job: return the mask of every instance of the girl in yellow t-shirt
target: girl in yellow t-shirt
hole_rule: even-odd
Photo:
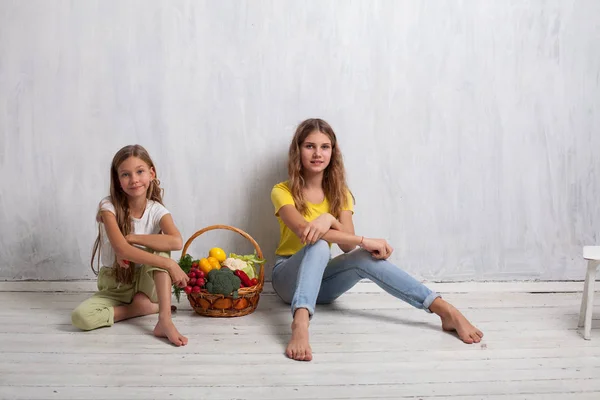
[[[460,339],[466,343],[478,343],[484,335],[476,328],[454,307],[445,301],[437,294],[388,261],[393,249],[384,239],[369,238],[355,234],[353,223],[353,200],[347,186],[342,158],[335,134],[330,125],[320,119],[308,119],[299,125],[290,145],[288,167],[289,180],[274,185],[271,196],[280,227],[280,241],[276,253],[277,257],[272,276],[273,287],[282,300],[291,304],[293,317],[292,336],[286,350],[287,357],[297,360],[311,361],[312,357],[308,331],[309,321],[313,314],[317,303],[330,303],[352,287],[364,277],[372,280],[390,294],[414,306],[439,315],[444,330],[456,331]],[[336,243],[345,254],[331,258],[330,243]]]

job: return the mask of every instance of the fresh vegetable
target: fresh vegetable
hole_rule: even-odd
[[[233,270],[238,270],[246,268],[248,265],[246,262],[240,259],[230,257],[223,261],[223,266],[225,266]]]
[[[238,276],[240,278],[241,282],[244,287],[248,287],[252,286],[251,280],[246,273],[242,270],[235,270],[234,273],[234,275]]]
[[[220,248],[212,248],[211,250],[210,248],[209,255],[211,257],[213,257],[218,260],[219,263],[222,263],[227,258],[224,250]]]
[[[192,265],[194,261],[190,255],[187,253],[184,257],[180,258],[179,262],[178,263],[182,270],[189,275],[191,271]],[[178,302],[180,301],[181,292],[186,290],[188,289],[178,287],[174,285],[173,286],[173,292]]]
[[[251,265],[257,264],[261,264],[265,262],[265,260],[263,259],[258,258],[258,257],[255,250],[253,254],[245,255],[239,255],[234,253],[230,253],[229,257],[231,258],[235,258],[240,259],[246,262]]]
[[[247,266],[242,268],[241,269],[247,274],[250,279],[257,277],[257,269],[256,264],[263,264],[266,260],[258,258],[255,250],[253,254],[243,255],[239,255],[234,253],[230,253],[230,258],[237,259],[245,262]]]
[[[220,263],[215,257],[209,256],[207,259],[210,264],[213,268],[214,269],[219,269],[221,268],[221,264]]]
[[[181,292],[188,294],[195,293],[199,293],[205,284],[205,273],[199,269],[199,261],[194,261],[189,254],[182,257],[179,261],[179,265],[183,271],[187,274],[190,279],[187,286],[183,288],[178,287],[173,284],[173,292],[175,295],[178,302],[180,301]]]
[[[222,249],[214,247],[210,250],[208,257],[195,260],[188,254],[187,254],[179,260],[179,266],[189,276],[188,286],[181,288],[173,285],[173,293],[175,294],[177,301],[180,301],[181,292],[188,294],[200,293],[202,288],[206,288],[210,293],[218,293],[226,295],[233,294],[234,298],[238,297],[237,289],[246,286],[253,286],[258,284],[258,279],[256,266],[266,261],[257,257],[256,250],[253,254],[245,255],[239,255],[234,253],[230,253],[228,258],[225,257],[225,253]],[[234,275],[233,271],[239,271],[246,274],[247,279],[239,277],[240,273]],[[213,280],[209,279],[209,274],[213,271],[221,271],[221,275],[213,273]]]
[[[232,294],[233,298],[238,298],[238,294],[237,290],[239,289],[241,282],[239,277],[235,276],[231,270],[221,270],[213,269],[207,276],[208,280],[206,284],[206,288],[209,293],[216,294],[222,294],[227,296]]]
[[[230,253],[230,257],[225,260],[222,264],[234,270],[243,270],[250,279],[257,277],[257,273],[254,264],[262,264],[265,260],[257,258],[256,253],[249,255],[238,255],[234,253]]]
[[[199,262],[199,269],[205,273],[206,274],[208,274],[214,267],[209,261],[207,258],[201,258]]]
[[[195,264],[196,263],[189,254],[187,254],[179,260],[179,265],[182,269],[184,272],[189,273],[194,263]]]

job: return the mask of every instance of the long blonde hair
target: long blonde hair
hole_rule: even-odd
[[[128,198],[121,186],[119,181],[118,170],[119,166],[126,160],[131,157],[135,157],[139,158],[147,164],[155,173],[155,177],[151,182],[146,194],[146,198],[162,204],[162,196],[163,192],[160,186],[160,181],[158,180],[155,166],[150,156],[144,147],[140,145],[129,145],[120,149],[113,158],[110,171],[110,199],[115,209],[117,222],[121,233],[125,236],[131,233],[132,229],[132,221],[130,213]],[[100,223],[98,223],[98,234],[94,244],[91,260],[91,267],[93,272],[97,275],[99,271],[102,240],[101,236]],[[119,267],[115,257],[114,264],[116,277],[117,282],[126,283],[131,283],[133,280],[133,274],[135,266],[132,262],[127,269]],[[98,269],[94,268],[94,259],[97,253],[97,263]],[[96,214],[100,215],[100,208]]]
[[[349,190],[346,182],[345,169],[343,163],[343,158],[337,142],[336,136],[330,125],[323,119],[308,119],[299,124],[289,148],[288,171],[290,187],[295,204],[296,209],[304,216],[307,211],[307,206],[303,191],[305,185],[301,155],[301,147],[307,136],[316,131],[323,133],[331,140],[332,152],[330,162],[324,172],[322,185],[325,196],[329,202],[330,212],[334,217],[339,218],[342,209],[348,202],[348,198]]]

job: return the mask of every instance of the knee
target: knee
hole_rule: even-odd
[[[311,253],[315,252],[319,254],[326,255],[328,258],[330,254],[330,250],[329,243],[324,240],[320,239],[322,240],[319,240],[313,244],[305,246],[307,247],[307,251],[310,251]]]
[[[154,254],[165,258],[171,258],[171,252],[169,251],[155,251]]]
[[[92,322],[91,316],[82,308],[79,307],[72,311],[71,316],[72,325],[79,329],[86,331],[94,329],[95,327]]]
[[[380,265],[389,262],[386,260],[378,259],[374,258],[372,254],[368,251],[362,248],[360,248],[346,254],[347,258],[351,260],[358,266],[363,268],[367,268],[376,266],[380,267]]]
[[[139,271],[140,275],[140,276],[144,274],[148,275],[150,278],[154,279],[156,276],[156,274],[164,273],[168,276],[170,276],[167,270],[162,268],[150,265],[143,265]]]
[[[141,292],[137,292],[134,296],[132,300],[132,303],[137,303],[135,304],[144,303],[150,303],[152,302],[150,298],[145,293]]]

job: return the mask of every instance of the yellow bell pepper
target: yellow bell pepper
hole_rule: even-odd
[[[212,267],[212,269],[220,269],[221,267],[220,263],[219,262],[216,257],[209,256],[207,259],[210,264]]]
[[[199,269],[205,273],[205,275],[209,275],[207,274],[214,268],[211,264],[207,258],[201,258],[199,262]]]

